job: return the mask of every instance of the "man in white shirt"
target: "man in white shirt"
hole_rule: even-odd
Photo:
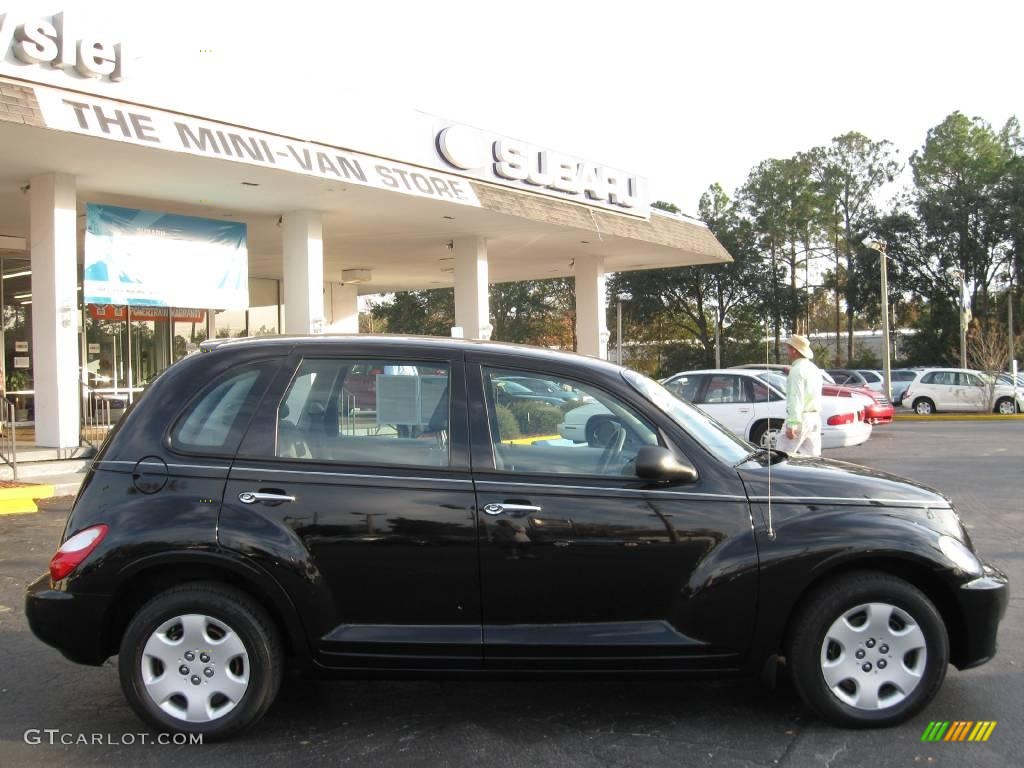
[[[820,369],[812,362],[813,352],[806,337],[794,334],[786,343],[791,365],[787,380],[787,418],[783,432],[778,436],[776,448],[791,454],[796,453],[813,456],[821,456],[821,419],[822,375]]]

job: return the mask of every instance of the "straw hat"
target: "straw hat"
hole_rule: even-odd
[[[794,334],[785,342],[790,346],[794,348],[799,354],[808,359],[813,359],[813,351],[810,346],[808,339],[805,336]]]

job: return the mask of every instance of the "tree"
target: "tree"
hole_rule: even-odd
[[[630,319],[644,329],[656,328],[661,341],[668,337],[685,343],[689,339],[697,340],[696,355],[688,354],[675,358],[677,366],[714,365],[714,331],[716,316],[723,337],[729,337],[738,332],[744,337],[756,322],[756,294],[758,284],[763,278],[753,241],[753,230],[749,222],[742,218],[737,206],[716,183],[702,196],[700,206],[701,217],[733,257],[733,263],[617,273],[609,282],[609,293],[629,292],[633,298],[629,305]],[[671,203],[656,203],[655,207],[670,211]],[[631,333],[632,338],[643,336]]]
[[[901,169],[901,164],[894,158],[896,152],[889,141],[874,141],[857,132],[850,132],[834,138],[829,146],[817,148],[810,153],[812,170],[816,179],[823,202],[822,211],[833,213],[837,269],[837,278],[840,247],[846,262],[845,285],[844,295],[847,321],[847,359],[854,357],[853,334],[856,314],[864,305],[858,276],[865,270],[854,262],[858,255],[867,257],[860,248],[859,244],[875,215],[874,201],[883,186],[892,182]]]
[[[910,157],[914,181],[913,204],[929,238],[934,241],[936,255],[942,267],[962,269],[972,287],[972,305],[980,317],[988,314],[990,289],[999,268],[1005,263],[1008,253],[1006,194],[1007,175],[1015,160],[1013,144],[1019,142],[1010,123],[1002,137],[994,132],[989,124],[979,118],[969,118],[955,111],[937,126],[929,130],[924,146]]]
[[[1006,333],[998,323],[990,319],[984,322],[974,321],[968,333],[967,344],[968,357],[973,368],[986,372],[985,382],[987,410],[994,411],[996,388],[999,382],[998,377],[1009,356],[1009,350]]]
[[[390,302],[384,301],[372,304],[370,311],[375,320],[383,321],[384,325],[382,331],[387,333],[450,336],[450,330],[454,325],[454,290],[450,288],[443,288],[418,291],[396,292]]]

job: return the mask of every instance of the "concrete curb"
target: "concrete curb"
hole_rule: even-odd
[[[894,415],[894,421],[919,421],[923,422],[932,421],[1024,421],[1024,414],[1007,415],[999,414],[971,414],[941,413],[923,416],[913,413],[902,414],[898,413]]]

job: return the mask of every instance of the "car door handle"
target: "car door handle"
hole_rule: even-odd
[[[485,513],[489,515],[498,515],[504,512],[539,512],[543,510],[540,506],[532,505],[508,503],[510,504],[489,503],[483,507]]]
[[[259,502],[290,502],[295,501],[295,497],[287,494],[274,492],[252,491],[248,492],[241,492],[238,496],[239,501],[245,504],[253,504]]]
[[[746,413],[750,412],[750,408],[739,408],[736,410],[740,413]]]

